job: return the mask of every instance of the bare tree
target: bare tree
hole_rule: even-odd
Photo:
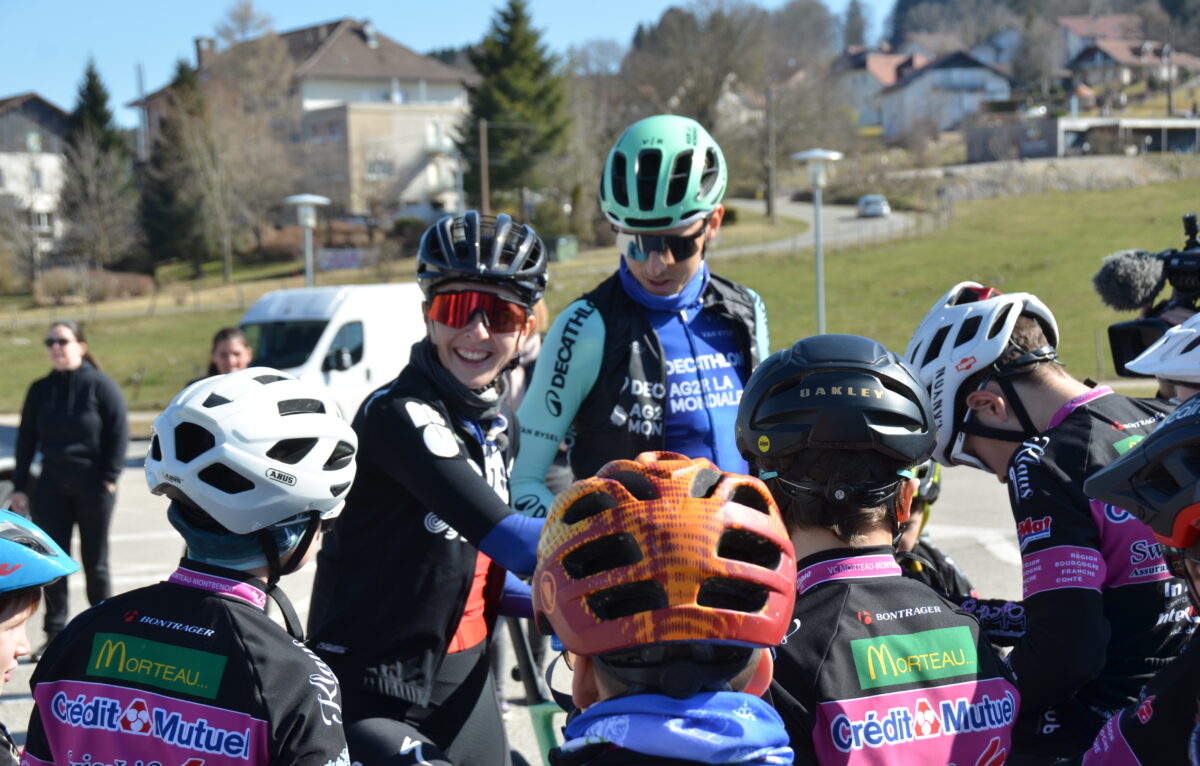
[[[927,0],[910,9],[906,18],[906,29],[913,31],[954,34],[969,48],[1009,26],[1020,26],[1020,19],[1002,3],[998,3],[993,0],[952,0],[948,4],[935,0]]]
[[[97,269],[110,265],[138,246],[141,235],[137,193],[131,181],[128,159],[119,150],[103,148],[99,138],[91,131],[84,131],[67,150],[65,178],[60,200],[60,208],[72,211],[61,247],[62,251]]]
[[[1013,62],[1013,74],[1015,78],[1030,87],[1037,86],[1043,98],[1047,96],[1061,57],[1061,41],[1054,24],[1048,18],[1034,17],[1027,24]]]
[[[41,255],[38,238],[30,218],[31,212],[22,205],[16,196],[3,193],[0,197],[0,256],[6,256],[10,259],[16,273],[20,274],[28,286],[32,287],[41,273]]]

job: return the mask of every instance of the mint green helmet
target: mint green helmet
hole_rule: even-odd
[[[728,171],[721,149],[709,133],[696,120],[676,115],[658,115],[638,121],[626,129],[608,155],[600,185],[599,198],[601,209],[612,224],[628,230],[656,230],[677,228],[703,218],[720,204],[727,186]]]

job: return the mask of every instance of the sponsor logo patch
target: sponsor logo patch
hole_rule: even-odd
[[[955,366],[956,371],[961,372],[967,371],[973,368],[977,361],[976,356],[968,356],[960,360]]]
[[[765,453],[769,451],[770,447],[770,438],[764,434],[759,437],[757,441],[757,446],[760,452]]]
[[[968,626],[957,626],[907,634],[852,640],[850,644],[860,687],[865,690],[887,686],[947,678],[976,673],[978,665],[975,643]]]
[[[216,654],[120,634],[99,633],[94,636],[91,655],[86,670],[87,675],[135,682],[171,691],[180,692],[207,699],[214,699],[217,695],[227,658]]]
[[[285,472],[272,468],[268,468],[265,473],[266,477],[279,483],[289,486],[294,486],[297,481],[295,476]]]
[[[1051,516],[1045,516],[1039,519],[1028,518],[1024,519],[1018,524],[1017,531],[1020,549],[1024,550],[1029,543],[1038,540],[1049,538],[1051,534],[1053,520]]]
[[[1017,702],[1012,692],[1005,692],[1004,696],[995,699],[985,693],[978,702],[971,702],[965,697],[942,701],[936,705],[925,698],[919,698],[911,708],[903,703],[883,711],[869,710],[862,719],[855,719],[843,713],[836,716],[830,723],[830,735],[834,746],[843,753],[900,745],[920,740],[1008,728],[1016,716]]]
[[[1122,455],[1145,439],[1145,435],[1132,435],[1116,442],[1112,446],[1118,455]]]

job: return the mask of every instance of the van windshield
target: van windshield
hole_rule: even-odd
[[[305,363],[311,355],[328,322],[321,320],[291,321],[250,323],[241,326],[253,351],[253,366],[264,366],[279,369],[287,369],[297,367]]]

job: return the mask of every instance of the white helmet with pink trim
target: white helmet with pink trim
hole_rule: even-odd
[[[929,392],[937,431],[937,441],[933,457],[943,465],[967,464],[988,471],[982,462],[961,450],[969,415],[965,410],[965,392],[959,395],[963,384],[975,374],[991,367],[1002,386],[1011,375],[1030,371],[1038,363],[1055,359],[1058,340],[1057,324],[1050,310],[1034,295],[1027,293],[1004,294],[975,282],[961,282],[953,287],[935,303],[916,330],[904,354]],[[994,364],[1007,352],[1018,318],[1023,314],[1031,316],[1041,323],[1050,345],[1042,349],[1021,349],[1022,356],[998,370]],[[1025,411],[1017,400],[1015,408],[1027,433],[1032,429]],[[990,432],[984,435],[1002,438],[999,434]]]

